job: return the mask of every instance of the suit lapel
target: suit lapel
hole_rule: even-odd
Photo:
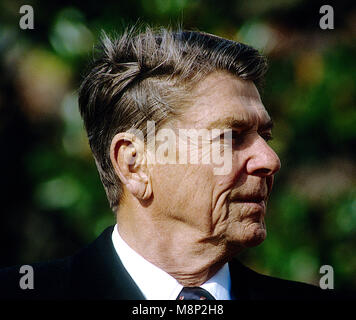
[[[237,258],[233,258],[229,263],[229,267],[231,279],[231,296],[233,300],[251,300],[251,297],[248,282],[249,284],[249,273],[247,268],[239,262]]]
[[[144,300],[145,298],[122,264],[118,256],[112,243],[111,235],[113,230],[113,225],[105,230],[96,240],[73,257],[71,267],[71,279],[72,295],[86,299],[107,299],[130,300]]]

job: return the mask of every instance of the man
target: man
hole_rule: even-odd
[[[244,249],[260,244],[266,237],[265,217],[267,200],[271,190],[275,173],[280,169],[280,160],[267,143],[271,137],[272,121],[261,101],[258,89],[266,69],[265,59],[254,49],[246,45],[199,32],[174,32],[163,30],[156,32],[149,29],[143,33],[127,32],[114,42],[104,37],[97,58],[81,86],[79,96],[80,110],[88,133],[89,141],[110,205],[117,217],[117,225],[106,229],[98,239],[78,253],[66,259],[32,265],[34,272],[34,288],[23,290],[19,285],[19,267],[4,269],[0,274],[1,295],[8,298],[93,299],[215,299],[221,300],[244,299],[316,299],[324,297],[322,290],[310,285],[273,278],[258,274],[239,263],[234,257]]]

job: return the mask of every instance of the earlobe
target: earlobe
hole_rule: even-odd
[[[151,183],[147,166],[147,162],[145,158],[143,142],[137,139],[132,134],[124,133],[118,133],[112,140],[110,151],[110,158],[115,171],[121,181],[129,192],[136,197],[143,200],[147,200],[151,197],[152,191]]]
[[[151,182],[150,178],[148,176],[148,179],[145,184],[145,190],[142,196],[142,200],[147,200],[151,197],[152,193],[152,189]]]
[[[150,181],[144,181],[140,179],[138,179],[132,178],[134,179],[129,179],[127,185],[126,183],[126,188],[137,198],[141,200],[147,200],[151,197],[152,193],[152,190]]]

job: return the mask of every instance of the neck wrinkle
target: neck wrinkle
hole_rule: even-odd
[[[149,211],[138,212],[137,210],[130,210],[126,205],[122,206],[117,214],[117,222],[119,234],[130,247],[148,261],[166,272],[178,281],[182,286],[199,286],[207,281],[218,272],[223,265],[238,252],[230,253],[228,247],[229,247],[223,240],[218,243],[214,237],[202,235],[192,228],[180,222],[174,221],[153,219]]]

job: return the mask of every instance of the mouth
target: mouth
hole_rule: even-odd
[[[250,195],[248,196],[235,198],[231,199],[231,202],[240,203],[253,207],[255,207],[261,209],[265,209],[266,205],[267,196],[257,195]]]
[[[249,195],[247,196],[239,197],[235,197],[231,199],[231,201],[236,202],[245,202],[254,203],[258,203],[266,201],[267,197],[268,196],[262,195]]]

